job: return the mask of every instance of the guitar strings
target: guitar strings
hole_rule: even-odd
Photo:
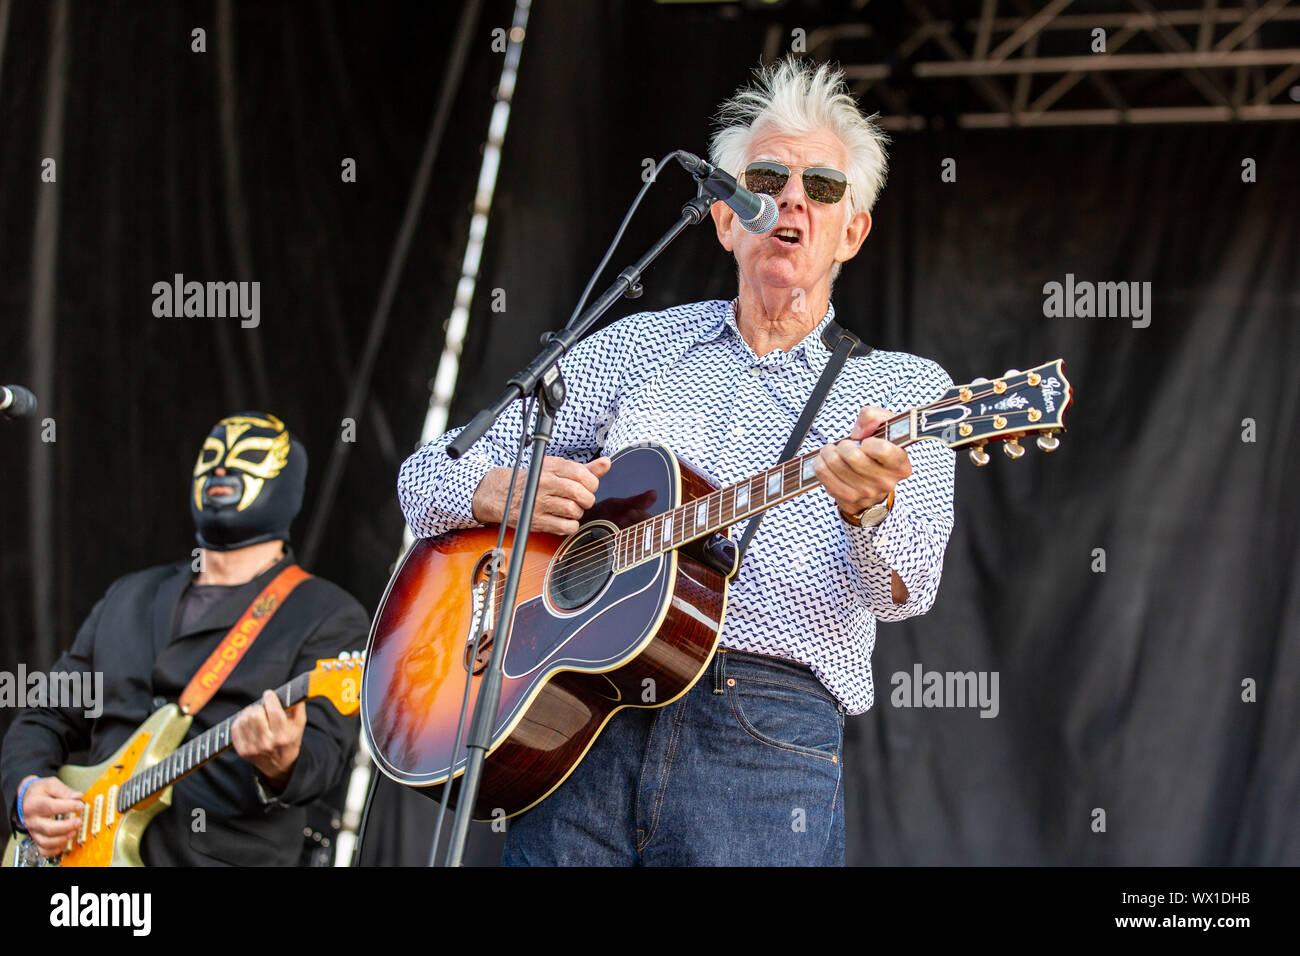
[[[809,453],[776,466],[744,482],[740,482],[678,506],[660,514],[628,526],[612,538],[606,538],[597,543],[583,546],[565,555],[563,584],[572,585],[578,581],[586,583],[608,572],[610,545],[605,542],[614,542],[616,547],[620,535],[627,535],[634,540],[643,534],[653,522],[665,515],[689,510],[696,507],[707,498],[718,496],[720,517],[723,492],[751,483],[764,475],[781,471],[784,485],[785,472],[791,465],[800,464],[814,453]],[[520,584],[527,580],[533,583],[551,571],[554,562],[548,562],[546,568],[522,573],[520,577]],[[908,412],[887,421],[873,433],[873,437],[883,437],[889,424],[908,418]],[[971,417],[963,421],[973,421],[996,418],[996,414],[984,414]],[[972,395],[971,401],[998,393],[990,390]],[[662,549],[647,557],[657,557],[670,549]],[[575,576],[580,572],[593,572],[580,579]],[[638,563],[639,559],[622,570],[626,570]],[[745,520],[736,516],[735,521]]]
[[[650,524],[668,514],[685,513],[696,508],[707,499],[717,498],[721,515],[722,494],[745,485],[752,486],[754,482],[780,471],[782,475],[782,494],[784,494],[784,480],[791,465],[799,465],[817,452],[811,452],[778,464],[757,475],[717,490],[699,498],[681,504],[666,511],[620,529],[614,540],[618,541],[621,535],[632,537],[643,534]],[[592,553],[596,558],[595,565],[603,564],[603,555],[595,553],[609,551],[603,542],[610,539],[602,539],[602,542],[586,545],[567,554],[566,559],[570,561]],[[888,425],[908,417],[906,413],[889,420],[878,427],[871,437],[885,437]],[[743,520],[742,516],[735,516],[733,520]],[[535,578],[538,572],[528,572]]]
[[[553,561],[547,562],[546,568],[522,572],[520,576],[520,586],[526,581],[535,584],[554,570],[558,570],[559,577],[557,583],[567,586],[584,586],[611,572],[609,554],[620,538],[616,535],[602,539],[601,543],[586,545],[565,555],[565,562],[556,566]],[[690,509],[699,505],[703,497],[676,507],[660,514],[628,526],[620,531],[618,535],[627,534],[634,539],[644,532],[650,523],[666,514]],[[767,471],[774,473],[780,468],[783,473],[790,465],[804,462],[809,454],[786,462]],[[495,599],[499,600],[504,592],[504,574],[498,577],[500,583],[493,588]],[[963,421],[974,421],[997,418],[997,415],[984,414],[971,417]],[[739,482],[734,485],[719,490],[704,497],[712,497],[745,483]],[[663,556],[669,549],[663,549],[644,557],[648,559]],[[623,568],[624,572],[642,562],[641,558]],[[873,436],[883,437],[884,425]],[[971,401],[988,396],[980,394],[972,397]],[[750,479],[751,484],[760,475]],[[905,415],[890,421],[901,420]],[[736,521],[745,520],[737,516]]]
[[[716,497],[718,501],[720,517],[722,508],[722,495],[726,492],[744,485],[752,486],[755,481],[780,470],[782,474],[782,495],[784,490],[785,473],[791,465],[800,465],[816,452],[812,452],[779,464],[751,478],[720,489],[700,498],[677,506],[667,511],[621,529],[615,537],[616,543],[621,535],[632,537],[643,535],[651,524],[665,515],[685,512],[698,507],[701,502]],[[605,552],[609,551],[604,543],[597,543],[574,550],[565,556],[570,563],[579,558],[591,558],[590,566],[599,569],[605,562]],[[885,438],[890,425],[909,418],[911,410],[893,417],[880,425],[870,437]],[[989,389],[973,394],[969,402],[999,394],[990,385]],[[974,416],[963,421],[975,421],[998,417],[994,415],[983,414]],[[941,404],[937,402],[921,408],[929,409]],[[529,572],[534,581],[538,572]],[[740,517],[733,517],[735,521],[744,520]],[[710,502],[710,516],[712,511]]]
[[[755,481],[781,470],[783,482],[782,492],[784,496],[784,487],[785,471],[792,465],[800,464],[816,453],[812,452],[779,464],[747,480],[738,482],[687,503],[682,504],[660,514],[628,526],[620,530],[619,534],[641,535],[651,523],[666,514],[673,514],[695,508],[704,500],[717,497],[721,514],[722,495],[726,492],[745,484],[752,486]],[[912,409],[884,421],[874,432],[871,437],[886,438],[890,426],[898,422],[907,420],[910,416]],[[999,394],[991,382],[988,387],[981,391],[972,393],[972,397],[962,404]],[[571,560],[595,549],[604,550],[603,545],[597,544],[578,549],[566,556]],[[995,418],[996,415],[983,414],[972,416],[962,421],[972,421]],[[936,402],[921,407],[917,410],[925,410],[943,406],[943,402]],[[596,564],[603,564],[603,558],[596,554]],[[1012,395],[1022,386],[1017,386]],[[736,516],[733,520],[744,520]]]

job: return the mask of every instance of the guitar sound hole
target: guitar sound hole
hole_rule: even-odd
[[[557,557],[549,578],[548,595],[552,604],[560,610],[568,611],[578,608],[592,600],[604,587],[612,575],[612,551],[614,532],[609,526],[594,525],[580,531]]]

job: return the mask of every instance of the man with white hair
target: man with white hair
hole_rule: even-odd
[[[505,858],[507,864],[843,865],[845,848],[842,747],[844,715],[866,712],[874,700],[870,662],[877,620],[895,621],[928,611],[935,598],[952,521],[953,452],[935,441],[902,448],[872,434],[892,413],[939,398],[953,383],[936,363],[903,353],[858,348],[835,380],[802,446],[821,451],[814,470],[825,488],[770,509],[730,587],[718,653],[692,689],[667,707],[619,710],[568,779],[552,795],[510,823]],[[778,227],[763,236],[747,233],[726,205],[713,204],[718,240],[737,262],[738,296],[625,317],[578,344],[560,363],[569,389],[545,463],[532,528],[572,535],[610,464],[608,454],[639,440],[659,441],[720,485],[742,480],[776,463],[838,341],[830,288],[842,264],[855,256],[871,229],[871,208],[886,176],[885,136],[858,108],[838,71],[787,59],[766,69],[722,106],[710,161],[778,202]],[[417,535],[518,518],[518,498],[504,506],[521,416],[516,407],[467,456],[452,462],[443,451],[458,429],[422,447],[403,464],[398,491],[405,515]]]

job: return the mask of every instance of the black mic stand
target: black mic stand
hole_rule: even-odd
[[[565,387],[557,362],[620,297],[638,298],[643,293],[642,272],[687,226],[697,224],[706,216],[714,200],[708,196],[698,196],[684,204],[679,220],[635,263],[621,272],[615,282],[590,306],[572,320],[562,331],[543,335],[543,349],[531,363],[508,381],[507,387],[493,403],[480,411],[447,447],[449,457],[459,458],[486,432],[514,400],[535,393],[537,402],[533,445],[499,612],[493,624],[490,659],[479,688],[467,742],[468,760],[457,798],[457,805],[446,857],[446,866],[460,866],[472,810],[477,799],[484,759],[492,738],[502,687],[502,665],[508,634],[500,634],[503,624],[512,618],[546,447],[550,440],[555,416],[564,401]]]

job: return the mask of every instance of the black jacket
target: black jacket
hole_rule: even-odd
[[[102,713],[94,720],[84,717],[84,708],[28,708],[17,717],[0,746],[0,789],[11,818],[19,783],[27,775],[51,776],[75,751],[90,751],[82,763],[94,765],[108,758],[163,702],[175,702],[187,683],[256,596],[294,557],[287,548],[285,557],[273,567],[230,593],[189,630],[170,639],[179,598],[192,575],[188,560],[131,574],[115,581],[84,622],[72,647],[59,658],[52,671],[103,672]],[[347,771],[359,731],[357,719],[342,717],[327,700],[310,699],[300,754],[283,792],[269,805],[258,797],[256,771],[231,749],[173,786],[173,805],[149,823],[140,851],[146,865],[294,865],[301,852],[306,805],[336,785]],[[283,604],[190,727],[188,740],[301,673],[312,669],[317,660],[364,648],[369,626],[367,614],[354,598],[332,583],[315,576],[301,583]]]

